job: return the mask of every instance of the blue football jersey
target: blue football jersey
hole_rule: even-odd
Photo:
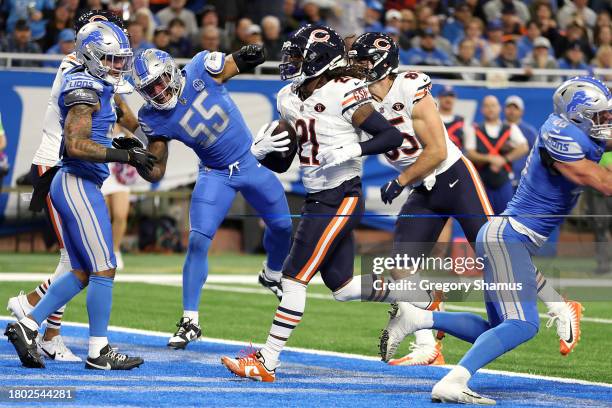
[[[528,235],[538,244],[542,244],[556,227],[564,221],[563,215],[568,215],[574,207],[581,192],[582,188],[547,166],[542,157],[546,154],[556,161],[563,162],[570,162],[587,159],[598,163],[605,150],[605,140],[599,140],[591,138],[572,123],[552,113],[541,128],[534,146],[530,154],[517,191],[503,214],[508,215],[515,215],[510,221],[514,228]]]
[[[64,77],[58,101],[60,112],[60,122],[63,130],[66,117],[71,107],[66,105],[64,98],[74,90],[94,90],[99,97],[100,109],[92,114],[91,140],[105,147],[112,147],[112,129],[117,119],[114,101],[114,86],[86,72],[80,65],[71,71]],[[104,163],[99,163],[68,157],[64,150],[64,139],[62,141],[61,151],[63,155],[61,165],[64,170],[75,175],[89,179],[100,186],[109,174],[108,164]]]
[[[250,132],[237,106],[231,98],[225,86],[215,81],[205,68],[205,61],[211,55],[207,50],[197,54],[183,69],[184,85],[176,105],[173,109],[167,110],[156,109],[148,103],[139,110],[138,116],[142,131],[150,138],[161,138],[178,140],[194,150],[203,165],[213,168],[226,168],[249,152],[252,141]]]

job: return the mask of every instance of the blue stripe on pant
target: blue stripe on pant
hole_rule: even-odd
[[[116,262],[113,250],[111,224],[109,214],[105,202],[98,185],[89,180],[61,170],[55,176],[51,185],[50,194],[53,204],[60,216],[63,225],[65,246],[67,250],[74,270],[82,270],[90,273],[116,268]]]

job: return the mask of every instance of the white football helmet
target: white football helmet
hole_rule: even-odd
[[[183,77],[174,59],[166,52],[156,49],[147,49],[141,53],[135,58],[133,70],[133,77],[136,89],[148,103],[158,109],[167,110],[174,108],[176,105],[183,86]]]

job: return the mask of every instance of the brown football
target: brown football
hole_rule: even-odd
[[[290,141],[289,150],[284,152],[272,152],[268,154],[260,161],[264,166],[277,173],[283,173],[290,167],[298,149],[298,144],[297,135],[295,130],[290,123],[284,120],[280,120],[277,126],[271,134],[275,135],[287,130]]]

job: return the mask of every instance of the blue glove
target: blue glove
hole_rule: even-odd
[[[394,199],[400,195],[404,188],[399,182],[398,179],[393,179],[381,187],[381,198],[384,204],[391,204]]]

